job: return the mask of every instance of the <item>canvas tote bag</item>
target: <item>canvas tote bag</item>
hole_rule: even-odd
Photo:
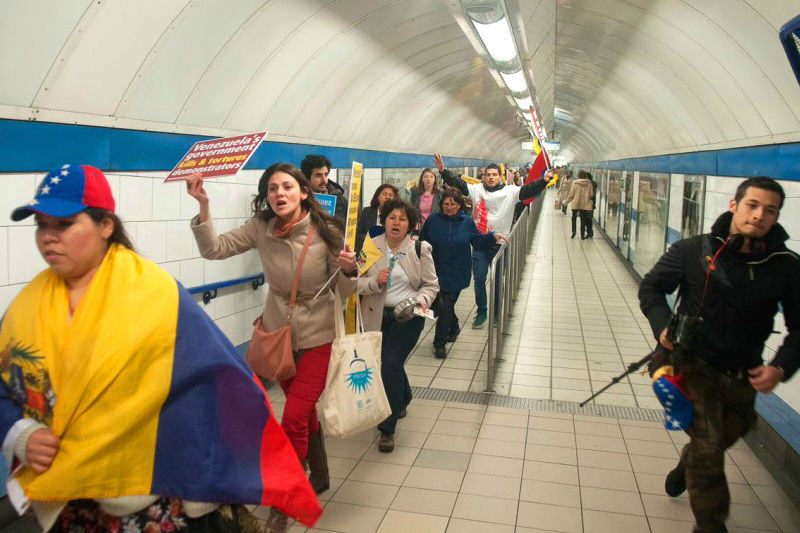
[[[359,302],[357,305],[356,334],[346,334],[340,296],[337,291],[334,295],[336,339],[333,341],[325,388],[322,396],[321,419],[325,434],[331,436],[346,437],[376,426],[392,413],[381,378],[381,351],[382,333],[378,331],[364,332]]]
[[[286,325],[276,330],[266,331],[263,327],[262,314],[255,320],[253,334],[245,355],[245,359],[254,371],[260,376],[269,380],[280,382],[295,376],[296,370],[292,345],[291,326],[298,288],[303,264],[316,229],[311,225],[297,264],[292,288]]]

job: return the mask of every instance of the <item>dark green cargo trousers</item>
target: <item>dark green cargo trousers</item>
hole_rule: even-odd
[[[724,524],[729,512],[730,496],[724,471],[724,452],[755,425],[756,417],[754,408],[756,392],[747,380],[747,376],[733,377],[720,373],[703,360],[693,358],[681,363],[681,370],[685,375],[687,391],[694,403],[694,420],[687,432],[691,439],[682,450],[681,461],[686,467],[686,481],[691,507],[695,517],[696,525],[694,531],[698,533],[717,533],[727,531]]]

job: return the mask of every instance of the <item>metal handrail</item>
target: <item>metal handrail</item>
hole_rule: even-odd
[[[263,272],[259,274],[218,282],[188,288],[187,291],[192,294],[198,294],[202,293],[202,299],[205,305],[218,296],[218,289],[224,288],[241,284],[250,283],[254,292],[260,286],[265,284],[265,277]]]
[[[512,228],[507,241],[501,245],[490,264],[487,279],[489,286],[488,307],[487,379],[485,392],[494,393],[495,364],[503,361],[499,356],[502,352],[504,337],[507,336],[508,318],[512,316],[514,298],[510,296],[518,291],[524,270],[527,252],[531,245],[541,212],[544,194],[525,208]],[[499,281],[500,292],[498,309],[495,310],[495,287],[499,263],[503,271]],[[500,311],[496,327],[494,319],[496,311]]]

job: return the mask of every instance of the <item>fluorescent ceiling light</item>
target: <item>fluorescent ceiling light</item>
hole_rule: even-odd
[[[543,142],[543,145],[546,151],[551,152],[555,152],[559,150],[560,150],[560,142]]]
[[[560,120],[568,122],[572,122],[573,118],[572,113],[568,111],[561,108],[555,107],[554,110],[554,119]]]
[[[500,73],[509,90],[513,93],[517,93],[528,92],[527,84],[522,70],[520,70],[511,74]]]
[[[473,20],[473,23],[490,56],[496,61],[501,62],[508,62],[516,57],[516,50],[511,32],[506,18],[505,17],[493,23],[485,24]]]
[[[514,98],[516,103],[519,108],[528,114],[530,113],[530,109],[532,106],[532,101],[529,96],[524,98]]]

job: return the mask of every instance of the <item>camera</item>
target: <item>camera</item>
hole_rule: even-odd
[[[702,317],[675,313],[671,317],[667,331],[667,338],[672,342],[681,346],[686,352],[696,352],[701,346],[701,333],[704,323]]]

